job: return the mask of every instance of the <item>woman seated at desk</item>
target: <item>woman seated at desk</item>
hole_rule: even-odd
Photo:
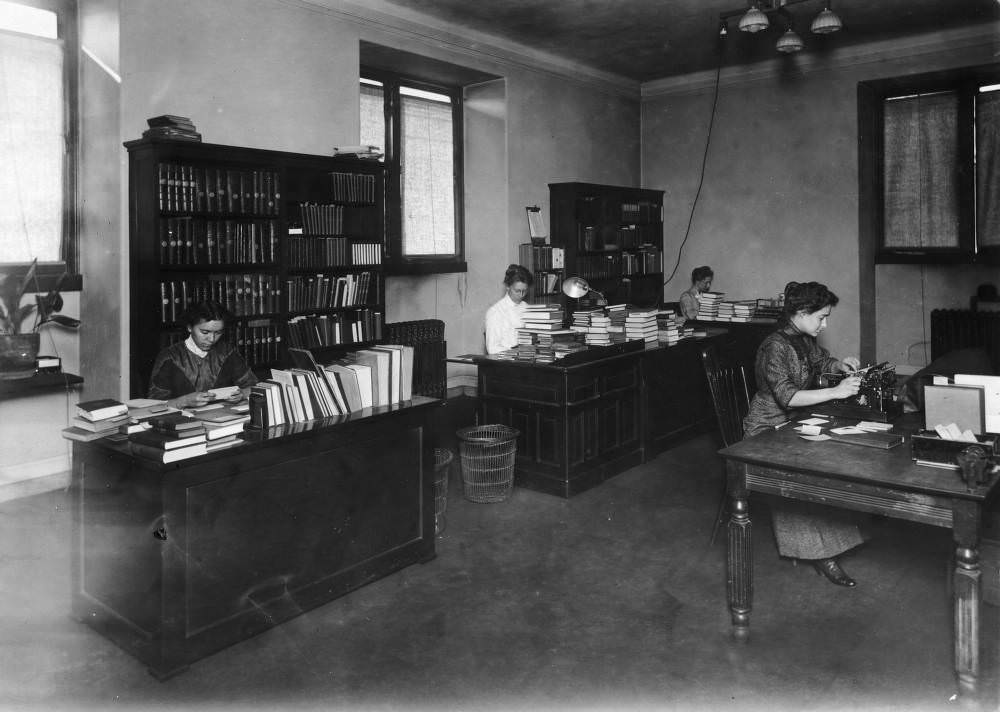
[[[797,417],[807,417],[808,409],[800,414],[797,410],[829,401],[853,396],[859,391],[860,379],[856,376],[845,378],[833,388],[815,388],[820,374],[838,371],[852,374],[861,364],[855,356],[838,360],[817,343],[816,336],[825,329],[832,309],[840,300],[824,285],[816,282],[802,283],[791,282],[785,288],[784,313],[778,328],[761,343],[756,356],[755,372],[758,388],[744,422],[744,436],[749,437],[783,424]],[[840,566],[835,557],[861,544],[864,540],[856,524],[842,511],[802,502],[783,500],[772,506],[774,532],[780,556],[811,561],[818,572],[837,585],[854,587],[855,583]]]
[[[690,288],[681,294],[679,301],[679,310],[684,319],[696,319],[700,310],[701,294],[710,290],[713,282],[714,273],[710,266],[703,266],[695,268],[692,272]]]
[[[185,313],[184,318],[189,335],[184,341],[175,343],[161,350],[154,362],[148,392],[149,398],[167,401],[169,405],[179,408],[199,407],[208,403],[212,398],[209,389],[236,386],[241,389],[229,399],[235,402],[247,397],[250,388],[257,380],[240,354],[223,338],[226,326],[233,316],[223,305],[215,301],[204,301],[192,305]]]
[[[507,268],[503,282],[507,293],[487,310],[485,318],[486,354],[494,354],[515,347],[518,341],[517,330],[522,326],[525,309],[524,299],[533,280],[532,274],[521,265],[511,264]]]

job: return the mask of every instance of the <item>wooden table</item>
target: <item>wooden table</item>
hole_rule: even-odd
[[[971,698],[976,691],[979,672],[979,646],[981,575],[978,546],[984,509],[998,490],[998,476],[994,473],[984,485],[967,488],[956,471],[916,465],[911,460],[910,434],[918,427],[912,416],[905,416],[896,422],[894,429],[907,435],[904,444],[887,450],[833,442],[811,442],[801,439],[791,426],[769,431],[742,441],[719,452],[726,461],[731,514],[729,524],[727,593],[735,639],[747,640],[753,593],[751,523],[748,502],[749,492],[757,492],[903,519],[951,529],[955,545],[954,596],[954,662],[959,694]]]

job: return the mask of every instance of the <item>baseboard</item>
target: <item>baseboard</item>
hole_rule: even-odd
[[[66,488],[69,486],[71,478],[70,458],[67,454],[46,459],[0,469],[0,502]]]

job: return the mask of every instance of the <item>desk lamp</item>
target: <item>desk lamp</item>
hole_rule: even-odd
[[[598,306],[607,306],[607,300],[602,293],[589,287],[589,284],[583,278],[574,276],[565,279],[562,285],[562,290],[565,295],[575,299],[580,299],[590,293],[596,294],[598,298],[597,302]]]

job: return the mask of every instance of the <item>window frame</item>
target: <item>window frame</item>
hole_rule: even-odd
[[[861,259],[877,264],[956,263],[1000,263],[1000,250],[993,246],[976,248],[976,186],[974,102],[979,86],[1000,83],[1000,64],[986,65],[893,78],[859,82],[857,93],[858,104],[859,180],[859,236],[861,240]],[[960,128],[958,151],[959,190],[958,247],[885,247],[884,160],[884,102],[889,98],[954,90],[959,96],[958,120]]]
[[[64,197],[60,259],[56,261],[37,262],[36,271],[40,289],[48,290],[55,287],[58,280],[65,272],[66,276],[60,288],[62,292],[79,291],[82,287],[82,277],[80,272],[79,209],[79,95],[79,38],[76,0],[11,0],[18,4],[51,11],[56,14],[58,40],[63,43],[64,133],[66,140],[63,189]],[[30,268],[30,263],[14,262],[0,262],[0,271],[23,275]]]
[[[387,275],[412,275],[463,272],[467,271],[464,238],[464,168],[463,91],[461,86],[442,84],[395,72],[362,66],[359,78],[381,82],[383,88],[385,128],[384,148],[386,173],[385,190],[385,215],[387,258],[385,267]],[[401,107],[400,86],[447,95],[452,101],[453,146],[453,196],[455,211],[455,253],[451,255],[425,255],[409,257],[403,255],[402,214],[403,210],[399,148],[401,144]]]

